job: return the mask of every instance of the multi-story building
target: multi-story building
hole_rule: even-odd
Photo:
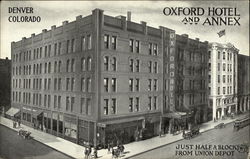
[[[238,54],[239,50],[229,43],[225,44],[215,43],[210,43],[209,46],[209,88],[209,97],[210,101],[209,103],[213,110],[213,119],[219,119],[223,117],[232,113],[237,113],[238,109],[237,108],[237,99],[238,81],[237,77],[238,67],[237,62],[238,64]]]
[[[164,53],[165,56],[164,59],[164,109],[163,109],[165,120],[165,129],[168,128],[169,132],[173,132],[177,130],[186,129],[190,129],[190,127],[207,121],[208,107],[207,93],[208,93],[207,81],[208,73],[207,69],[208,63],[208,58],[207,54],[208,42],[200,42],[198,38],[194,40],[189,38],[187,34],[181,35],[176,35],[173,30],[170,34],[173,38],[169,40],[170,42],[170,49]]]
[[[11,89],[11,59],[10,61],[7,57],[6,59],[0,59],[0,112],[5,112],[10,108],[11,102],[11,97],[10,93]]]
[[[243,55],[239,54],[238,57],[238,110],[241,112],[245,112],[250,110],[250,57],[248,56]]]
[[[172,80],[176,77],[177,69],[176,54],[175,33],[170,29],[164,27],[156,28],[147,26],[146,22],[136,23],[132,22],[129,13],[127,19],[123,16],[113,17],[103,14],[103,10],[95,9],[91,15],[85,17],[79,16],[72,22],[64,21],[61,27],[52,26],[50,31],[45,29],[38,35],[32,34],[30,38],[24,38],[20,41],[12,43],[12,57],[13,61],[12,72],[12,106],[21,110],[22,123],[33,126],[38,129],[64,138],[82,145],[88,144],[95,145],[105,145],[111,142],[118,142],[127,143],[143,137],[145,138],[157,135],[162,127],[162,115],[185,110],[181,105],[175,110],[175,89],[164,90],[163,96],[163,78],[169,81],[164,87],[176,87]],[[194,68],[198,71],[199,60],[204,46],[195,40],[190,40],[193,47],[192,51],[199,56],[196,60],[197,64]],[[195,110],[200,113],[198,106]],[[203,87],[201,93],[207,89]]]

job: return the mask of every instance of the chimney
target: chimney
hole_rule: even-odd
[[[51,30],[55,30],[56,29],[56,25],[52,25],[54,26],[51,26]]]
[[[82,15],[80,15],[76,17],[76,20],[78,20],[82,19]]]
[[[68,23],[67,19],[66,21],[63,21],[62,24],[64,25],[68,24]]]
[[[47,31],[47,29],[43,29],[42,32],[42,33],[46,33]]]
[[[141,25],[143,26],[143,30],[144,34],[148,35],[147,34],[147,23],[143,21],[141,21]]]
[[[35,37],[35,33],[33,33],[32,32],[31,37]]]
[[[7,57],[4,59],[8,60],[8,57]]]
[[[128,11],[127,14],[127,21],[131,21],[131,11]]]

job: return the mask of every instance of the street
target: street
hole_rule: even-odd
[[[0,125],[0,158],[9,159],[24,159],[28,158],[37,159],[54,159],[52,158],[59,159],[69,159],[71,158],[57,151],[38,142],[32,139],[24,139],[20,136],[18,136],[16,132],[4,126]]]
[[[249,143],[249,125],[238,131],[233,131],[233,123],[227,124],[225,128],[219,129],[214,129],[206,132],[192,139],[188,140],[183,140],[161,147],[141,154],[131,157],[131,159],[171,159],[190,158],[194,159],[198,158],[201,159],[205,158],[209,159],[213,158],[224,159],[247,159],[247,153],[240,153],[236,150],[231,151],[228,146],[228,145],[232,146],[239,145],[243,143]],[[216,153],[214,149],[210,151],[215,145],[218,151]],[[200,149],[195,151],[196,146],[200,146]],[[219,152],[223,148],[224,154]],[[212,147],[209,151],[209,144]],[[178,149],[181,145],[182,149]]]

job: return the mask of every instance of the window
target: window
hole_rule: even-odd
[[[61,53],[61,42],[59,42],[58,51],[58,55],[62,54]]]
[[[211,63],[209,63],[208,68],[210,72],[211,70]]]
[[[217,94],[220,95],[220,87],[218,87],[217,90]]]
[[[158,65],[156,61],[154,64],[154,73],[157,73],[157,69]]]
[[[45,63],[45,68],[44,71],[45,69],[44,73],[47,73],[47,63]],[[33,71],[35,74],[35,68],[34,71]],[[35,65],[33,66],[35,67]]]
[[[84,71],[85,71],[85,67],[86,63],[85,62],[85,58],[83,58],[85,57],[81,58],[81,70]]]
[[[45,46],[45,56],[43,57],[47,57],[47,46]],[[34,50],[35,55],[36,53],[36,51]]]
[[[149,51],[149,55],[152,55],[152,45],[154,44],[150,43],[149,43],[148,47]]]
[[[108,104],[109,100],[108,99],[104,99],[104,115],[108,115]]]
[[[227,70],[226,69],[226,65],[227,64],[223,63],[223,71]]]
[[[220,83],[220,75],[218,75],[218,83]]]
[[[139,72],[140,66],[140,61],[138,60],[136,60],[136,72]]]
[[[129,79],[129,91],[133,91],[133,79]]]
[[[44,107],[46,107],[47,103],[47,95],[44,95]]]
[[[116,78],[112,78],[111,82],[112,86],[112,91],[115,92],[116,92]]]
[[[209,79],[209,83],[211,83],[211,75],[208,75]]]
[[[91,49],[92,47],[92,39],[91,35],[87,35],[87,43],[88,47],[86,48]]]
[[[148,63],[148,67],[149,73],[152,73],[152,61],[149,61]]]
[[[57,97],[58,96],[54,95],[54,108],[58,107],[57,106]]]
[[[133,41],[135,40],[131,39],[130,38],[129,44],[130,48],[130,52],[133,52]]]
[[[56,56],[57,52],[57,43],[55,43],[54,46],[54,56]]]
[[[48,73],[51,73],[51,63],[49,61],[48,66]]]
[[[50,57],[51,53],[51,45],[49,45],[48,48],[48,57]],[[37,51],[37,53],[38,53],[38,52]],[[38,57],[38,56],[37,55],[37,57]]]
[[[75,39],[72,39],[71,42],[71,52],[75,52]]]
[[[61,90],[61,78],[59,78],[58,81],[58,90]]]
[[[223,52],[223,60],[225,60],[225,52]]]
[[[91,71],[91,64],[92,66],[91,62],[92,64],[92,59],[89,57],[88,56],[87,67],[88,65],[87,70],[90,71]]]
[[[84,36],[82,36],[81,41],[81,51],[84,51],[86,48],[86,40]]]
[[[140,100],[139,102],[139,97],[136,97],[136,98],[135,111],[139,111],[139,106]]]
[[[70,70],[70,60],[68,58],[66,68],[66,72],[69,72]]]
[[[211,58],[211,51],[208,51],[208,54],[210,60]]]
[[[218,71],[220,71],[220,63],[218,63]]]
[[[220,59],[220,51],[218,51],[218,59]]]
[[[75,72],[75,60],[73,59],[71,59],[71,72]]]
[[[114,98],[112,98],[112,104],[111,109],[111,113],[114,114],[116,113],[116,99]]]
[[[70,101],[68,100],[70,100],[68,96],[66,98],[66,111],[70,110],[69,109],[69,105]]]
[[[71,97],[71,111],[72,113],[74,109],[75,99],[74,97]]]
[[[129,112],[132,112],[133,110],[133,98],[129,98]]]
[[[131,60],[130,58],[129,63],[130,72],[133,72],[133,62],[134,62],[132,58]]]
[[[51,83],[51,79],[49,77],[48,82],[48,90],[50,90]],[[38,83],[38,79],[37,82]],[[38,84],[36,85],[38,86]]]
[[[85,78],[81,78],[81,91],[84,92],[85,92]]]
[[[154,79],[154,90],[157,91],[157,79]]]
[[[116,57],[113,57],[112,64],[112,70],[115,71],[116,71]]]
[[[109,63],[108,65],[109,61],[109,57],[107,56],[105,56],[104,59],[104,70],[107,71],[108,71],[108,69]]]
[[[223,94],[226,94],[226,89],[227,88],[223,87]]]
[[[108,92],[108,78],[104,78],[104,92]]]
[[[108,49],[109,47],[109,35],[105,34],[104,37],[104,47]]]
[[[86,113],[87,115],[91,115],[91,108],[90,110],[91,104],[91,99],[89,98],[87,98],[86,105]]]
[[[57,61],[55,61],[54,64],[54,73],[58,72],[57,71]]]
[[[54,90],[57,90],[57,78],[55,78],[54,81]]]
[[[61,61],[59,61],[58,71],[60,74],[61,70]]]
[[[91,82],[91,78],[87,78],[87,88],[86,92],[91,92],[91,84],[92,86]]]
[[[69,53],[70,45],[70,40],[67,40],[66,51],[66,53]]]
[[[74,89],[75,82],[75,78],[71,78],[71,91],[75,90]]]
[[[117,37],[116,36],[112,36],[111,42],[112,44],[112,49],[115,50],[116,50],[117,44]]]
[[[136,40],[135,45],[136,49],[136,53],[139,53],[140,43],[138,40]]]
[[[225,83],[226,79],[226,75],[223,75],[223,83]]]
[[[47,88],[47,79],[45,77],[44,84],[44,90],[48,89]],[[32,81],[35,83],[34,81],[36,80]]]
[[[149,96],[148,99],[148,110],[152,110],[152,106],[151,99],[152,97]]]
[[[61,107],[61,96],[58,96],[58,109],[62,108]]]
[[[68,92],[69,88],[70,78],[67,78],[66,81],[66,89]]]
[[[81,98],[81,104],[80,109],[80,113],[83,113],[83,111],[85,107],[85,98]]]
[[[151,91],[152,79],[148,79],[148,91]]]
[[[153,46],[153,50],[155,57],[158,53],[158,48],[157,44],[154,44]]]
[[[136,82],[135,87],[136,91],[139,91],[139,87],[140,83],[139,79],[136,79]]]
[[[154,110],[158,109],[157,108],[157,96],[154,96]]]

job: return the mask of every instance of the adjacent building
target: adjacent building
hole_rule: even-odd
[[[20,109],[22,122],[45,132],[53,134],[82,145],[99,145],[104,146],[108,143],[126,143],[143,138],[147,138],[158,135],[161,130],[176,130],[188,128],[187,123],[200,123],[206,121],[207,107],[206,95],[207,91],[207,42],[190,39],[185,35],[176,35],[175,31],[164,27],[156,28],[147,26],[146,22],[137,23],[131,22],[131,15],[129,11],[127,18],[123,16],[113,17],[104,14],[102,10],[96,8],[91,14],[85,17],[79,16],[72,22],[64,21],[61,27],[52,26],[50,31],[45,29],[38,35],[32,34],[30,38],[24,38],[20,41],[11,44],[13,62],[12,67],[12,98],[11,102],[13,109]],[[186,117],[176,120],[170,120],[177,115]],[[183,120],[182,127],[178,127],[178,122]]]
[[[6,59],[0,59],[0,112],[5,112],[10,108],[11,104],[11,94],[10,96],[11,88],[11,59],[10,61],[7,57]]]
[[[243,55],[239,54],[238,57],[238,108],[239,112],[245,112],[250,110],[250,57],[248,56]]]
[[[208,81],[209,79],[209,100],[210,98],[209,104],[212,108],[213,112],[213,119],[219,119],[231,114],[232,113],[237,113],[238,111],[237,103],[238,103],[237,99],[238,85],[238,56],[239,50],[229,43],[225,44],[215,43],[210,43],[209,46],[209,74]]]

